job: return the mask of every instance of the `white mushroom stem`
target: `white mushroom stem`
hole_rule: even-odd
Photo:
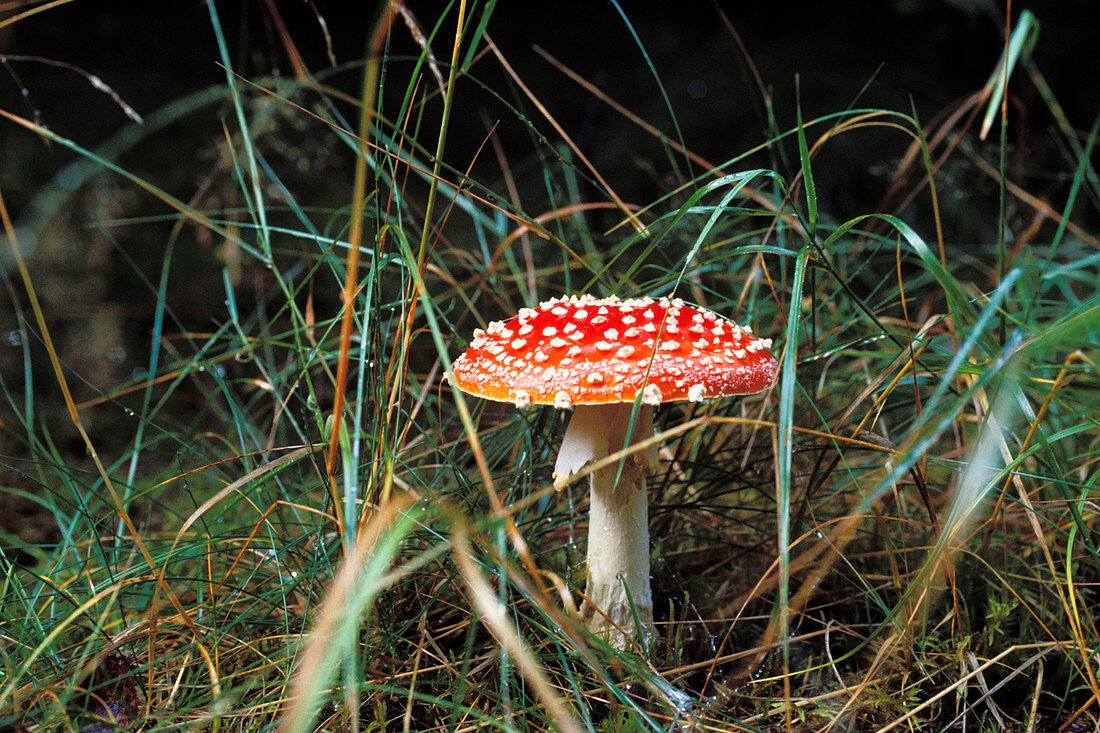
[[[625,460],[612,462],[590,474],[590,511],[587,556],[588,575],[586,593],[590,606],[585,609],[586,624],[593,633],[605,637],[615,648],[626,648],[639,630],[647,644],[653,635],[653,606],[650,584],[648,504],[645,476],[657,461],[657,447],[653,445],[630,454]],[[561,487],[588,463],[599,461],[624,448],[631,421],[632,403],[581,405],[574,410],[555,467],[555,484]],[[630,437],[632,445],[653,436],[652,406],[644,404],[640,408]],[[642,627],[635,631],[632,604]]]

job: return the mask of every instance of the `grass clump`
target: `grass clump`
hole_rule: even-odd
[[[667,123],[659,129],[543,48],[539,71],[614,115],[623,144],[596,155],[507,47],[493,42],[499,9],[492,3],[455,4],[429,17],[384,5],[370,27],[365,61],[311,71],[272,5],[264,16],[290,65],[289,75],[248,74],[215,2],[203,7],[225,77],[94,144],[51,129],[34,115],[0,107],[15,140],[66,152],[68,177],[18,191],[19,213],[2,199],[8,303],[0,404],[0,492],[5,513],[0,586],[0,727],[18,730],[721,730],[1064,729],[1089,726],[1100,712],[1092,597],[1100,566],[1095,521],[1099,317],[1094,138],[1067,119],[1029,52],[1042,40],[1029,12],[1011,25],[987,86],[927,122],[914,111],[853,102],[813,116],[796,101],[789,116],[756,86],[767,134],[712,162],[693,148],[690,121],[703,114],[673,92],[629,14],[617,14]],[[782,371],[775,390],[746,399],[661,407],[661,467],[649,483],[658,641],[650,655],[616,651],[585,633],[576,613],[584,583],[585,490],[552,491],[551,464],[564,427],[559,413],[465,400],[444,377],[475,328],[552,297],[576,293],[677,296],[720,312],[774,340]],[[826,162],[866,140],[888,149],[889,175],[855,214],[832,196]],[[1018,86],[1032,91],[1060,155],[1030,158],[1016,143]],[[67,277],[47,266],[76,257],[96,278]],[[184,164],[139,166],[173,146],[188,148]],[[625,166],[638,159],[651,174],[642,186]]]

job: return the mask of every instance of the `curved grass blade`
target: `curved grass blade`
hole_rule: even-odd
[[[290,707],[279,727],[280,733],[305,733],[312,730],[315,717],[339,668],[349,659],[355,659],[359,635],[355,633],[368,616],[370,607],[381,593],[395,582],[398,576],[390,570],[404,539],[424,518],[425,508],[412,505],[410,498],[398,497],[376,510],[368,522],[352,554],[337,573],[319,617],[307,639],[298,669],[290,685]]]

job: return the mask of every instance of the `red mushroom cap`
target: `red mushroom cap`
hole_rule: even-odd
[[[755,338],[747,327],[741,327],[707,310],[686,305],[680,299],[598,299],[587,295],[546,301],[536,309],[524,308],[510,320],[493,322],[485,330],[477,329],[470,347],[454,362],[452,380],[457,387],[477,397],[522,405],[549,404],[564,408],[574,405],[633,402],[640,391],[645,404],[757,393],[774,385],[779,363],[769,352],[771,340]]]

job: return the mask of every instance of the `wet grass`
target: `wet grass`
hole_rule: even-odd
[[[278,78],[242,76],[214,5],[206,6],[226,78],[92,148],[8,109],[3,120],[72,153],[83,183],[73,192],[46,185],[37,200],[59,201],[68,223],[19,230],[3,205],[10,311],[4,355],[0,492],[28,521],[4,525],[0,590],[0,728],[77,731],[116,718],[139,730],[694,730],[1089,729],[1100,712],[1093,597],[1100,567],[1096,521],[1100,240],[1094,232],[1100,189],[1091,160],[1096,135],[1065,118],[1028,53],[1036,32],[1027,14],[1007,34],[1005,75],[990,57],[990,83],[930,122],[907,110],[850,105],[820,116],[771,117],[771,132],[755,146],[705,161],[676,124],[659,133],[594,83],[544,52],[547,73],[609,109],[662,152],[652,196],[634,200],[588,155],[571,127],[493,41],[493,4],[471,3],[437,16],[380,15],[371,30],[368,62]],[[477,327],[549,298],[569,293],[682,296],[774,338],[782,368],[775,390],[745,399],[661,406],[662,463],[649,484],[658,642],[649,656],[610,649],[575,620],[584,581],[584,487],[553,492],[550,468],[565,425],[558,411],[482,403],[451,390],[444,374]],[[47,272],[48,242],[74,234],[136,282],[123,328],[72,313],[75,285]],[[867,137],[892,140],[880,204],[847,219],[826,210],[820,160]],[[191,124],[203,130],[198,184],[182,188],[174,171],[140,173],[124,162]],[[1031,89],[1062,155],[1038,160],[1014,143],[1018,117],[1000,101],[1004,81]],[[672,102],[639,37],[636,51],[670,120],[701,113]],[[127,363],[99,350],[128,329],[141,333]],[[957,230],[984,232],[976,242],[952,239]],[[362,79],[357,96],[339,91],[349,78]],[[293,59],[294,32],[280,38]]]

